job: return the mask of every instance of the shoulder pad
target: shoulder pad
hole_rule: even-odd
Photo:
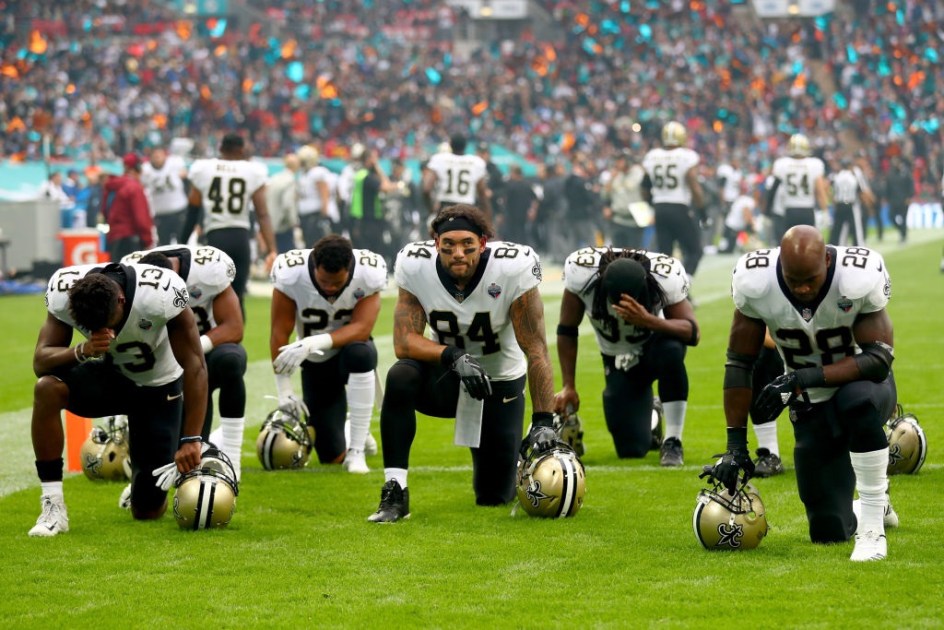
[[[645,252],[650,261],[650,270],[665,293],[667,305],[677,304],[688,296],[690,289],[689,277],[682,264],[678,259],[667,255],[653,252]]]
[[[363,249],[355,249],[353,252],[356,264],[355,274],[363,278],[364,283],[370,294],[378,292],[385,288],[387,283],[387,274],[386,263],[383,257],[369,250]]]
[[[565,261],[563,271],[564,288],[576,294],[581,294],[591,280],[598,273],[601,254],[601,250],[592,247],[588,247],[576,251],[569,255]]]
[[[776,264],[779,258],[779,248],[756,250],[743,255],[737,262],[733,270],[732,283],[732,293],[738,306],[742,303],[740,298],[749,299],[756,299],[764,296],[775,283],[775,274]]]
[[[862,247],[836,247],[836,267],[840,294],[850,299],[860,299],[880,292],[890,296],[890,284],[887,269],[883,258],[879,252]]]
[[[429,265],[430,273],[435,273],[435,268],[430,262],[438,256],[434,240],[413,242],[403,247],[397,255],[394,272],[395,280],[398,285],[403,286],[406,281],[406,274],[418,273],[424,266]]]

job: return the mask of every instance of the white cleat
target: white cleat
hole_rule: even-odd
[[[378,445],[376,440],[370,432],[368,431],[364,446],[364,454],[368,456],[375,456],[378,452]]]
[[[370,470],[366,463],[364,451],[362,451],[355,449],[349,449],[342,465],[347,472],[354,474],[366,474],[370,472]]]
[[[883,520],[885,528],[898,528],[900,524],[900,520],[890,501],[888,501],[885,510]],[[854,499],[852,509],[858,521],[861,517],[861,503],[860,499]]]
[[[69,523],[66,508],[62,497],[55,497],[48,495],[43,495],[41,499],[42,511],[33,528],[28,532],[29,536],[36,537],[51,537],[69,531]]]
[[[887,555],[887,543],[885,534],[874,531],[867,531],[855,535],[855,547],[850,557],[851,561],[858,562],[884,560]]]
[[[118,506],[120,509],[124,509],[126,510],[131,508],[131,484],[129,483],[124,489],[119,497]]]

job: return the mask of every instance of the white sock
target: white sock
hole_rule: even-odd
[[[683,400],[667,402],[662,402],[665,418],[665,438],[676,438],[680,440],[683,431],[687,406],[687,401]]]
[[[384,471],[385,481],[396,480],[404,490],[407,486],[407,478],[408,470],[403,468],[385,468]]]
[[[245,418],[230,418],[220,417],[220,428],[222,444],[218,445],[222,450],[231,460],[237,474],[241,472],[241,455],[245,424]]]
[[[873,531],[884,535],[884,516],[887,499],[886,490],[888,486],[887,475],[887,470],[889,449],[887,448],[865,453],[850,453],[851,462],[856,476],[856,488],[861,504],[861,512],[857,532]]]
[[[773,454],[779,456],[779,449],[777,433],[777,421],[775,421],[759,425],[753,424],[754,431],[757,441],[758,448],[766,448]]]
[[[55,498],[64,499],[63,488],[63,482],[61,481],[51,481],[41,482],[41,491],[43,496],[50,496]]]
[[[350,436],[348,442],[348,447],[363,450],[365,441],[370,427],[375,395],[375,380],[374,371],[363,373],[353,373],[349,374],[347,386],[347,394],[348,414],[350,425]]]

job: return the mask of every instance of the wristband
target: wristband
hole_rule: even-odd
[[[554,414],[550,412],[534,412],[532,415],[532,427],[552,427],[553,425]]]
[[[736,450],[747,450],[747,427],[727,427],[727,450],[733,451]]]
[[[446,346],[440,357],[441,364],[447,368],[451,368],[461,355],[465,354],[465,351],[455,346]]]
[[[205,334],[200,336],[200,340],[202,348],[204,354],[208,354],[214,347],[212,340]]]
[[[78,363],[84,363],[89,360],[89,357],[85,355],[84,350],[84,342],[76,345],[73,349],[75,358]],[[80,346],[82,347],[82,351],[79,350]]]
[[[821,366],[813,366],[804,368],[795,371],[797,382],[801,389],[805,390],[811,387],[826,387],[826,382],[824,370]]]
[[[179,442],[180,446],[188,443],[201,442],[203,441],[202,435],[197,435],[193,436],[184,436],[180,438]]]

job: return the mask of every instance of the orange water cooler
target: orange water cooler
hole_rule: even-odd
[[[68,229],[60,231],[57,237],[63,242],[63,266],[69,266],[87,264],[95,264],[102,261],[102,253],[100,247],[101,234],[95,229],[85,228],[81,229]]]

